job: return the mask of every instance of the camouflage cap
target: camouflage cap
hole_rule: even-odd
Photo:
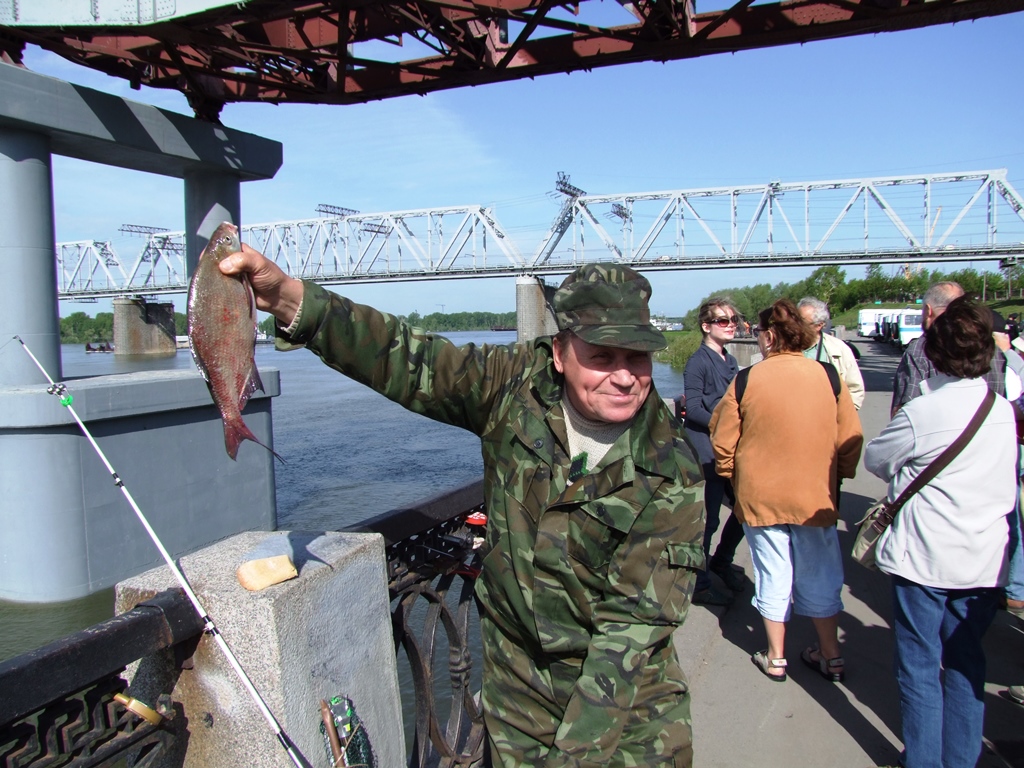
[[[651,325],[648,303],[652,290],[648,280],[627,266],[613,263],[591,263],[579,267],[565,279],[554,295],[553,305],[559,330],[568,329],[588,343],[644,351],[663,350],[668,344],[662,333]]]

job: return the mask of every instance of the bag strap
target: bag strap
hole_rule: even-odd
[[[959,454],[976,433],[987,416],[995,400],[995,394],[991,389],[987,389],[986,395],[973,417],[960,435],[919,475],[904,490],[897,499],[887,506],[890,520],[911,497],[932,480]]]
[[[749,366],[738,372],[735,378],[735,395],[737,406],[740,404],[745,390],[751,366]]]
[[[829,362],[819,360],[818,362],[823,366],[829,379],[832,390],[837,402],[841,391],[841,385],[838,372],[833,364]]]
[[[838,373],[833,365],[829,362],[817,361],[824,367],[830,382],[831,387],[837,402],[841,391],[841,385]],[[735,378],[735,397],[738,406],[742,400],[743,394],[745,390],[750,370],[754,366],[749,366],[738,372]]]

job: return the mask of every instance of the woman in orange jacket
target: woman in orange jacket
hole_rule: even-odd
[[[812,618],[820,642],[804,650],[800,658],[827,679],[841,682],[845,671],[837,636],[837,616],[842,607],[843,566],[836,528],[839,478],[853,478],[864,442],[860,422],[846,385],[823,365],[802,355],[814,334],[790,300],[782,299],[760,313],[758,342],[765,359],[738,375],[715,410],[710,425],[718,475],[732,479],[737,501],[734,512],[743,524],[753,560],[756,596],[753,601],[764,621],[769,648],[752,655],[752,660],[772,681],[786,680],[785,626],[792,612]]]

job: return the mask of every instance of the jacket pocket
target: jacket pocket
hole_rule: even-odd
[[[591,569],[604,568],[634,523],[638,513],[634,506],[621,499],[610,497],[588,502],[573,508],[569,512],[567,546],[567,552],[570,557]]]
[[[696,579],[697,572],[704,569],[705,563],[702,541],[696,542],[667,542],[652,572],[651,577],[633,612],[633,617],[650,624],[665,624],[676,625],[682,623],[686,616]]]

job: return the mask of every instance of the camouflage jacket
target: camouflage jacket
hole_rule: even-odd
[[[525,344],[461,347],[307,282],[301,313],[287,343],[306,346],[332,367],[412,411],[471,431],[482,439],[488,521],[478,595],[482,612],[512,641],[533,655],[579,660],[580,674],[562,707],[566,713],[547,762],[551,765],[568,764],[557,756],[564,747],[574,763],[600,762],[613,752],[651,654],[671,642],[672,632],[685,618],[697,569],[703,568],[703,477],[693,450],[654,388],[631,426],[592,472],[570,486],[568,444],[561,401],[561,377],[553,367],[550,336]]]

